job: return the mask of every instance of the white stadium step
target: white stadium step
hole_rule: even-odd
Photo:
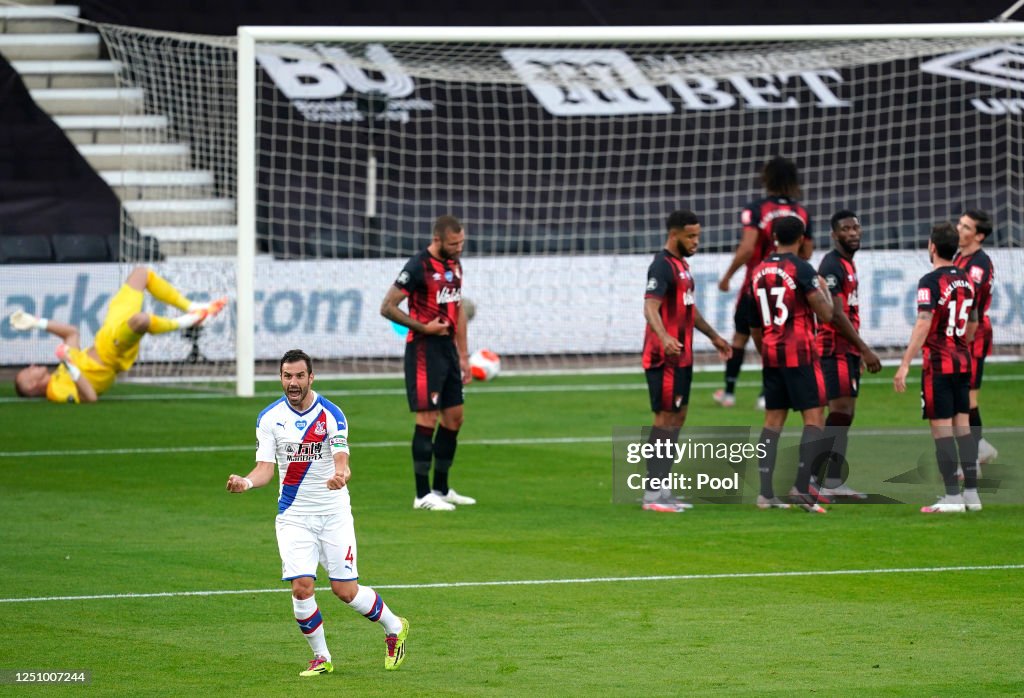
[[[97,34],[83,33],[73,34],[0,34],[0,53],[9,61],[32,59],[98,59],[100,48],[100,39]]]
[[[173,256],[189,256],[234,255],[237,249],[237,226],[155,226],[139,228],[139,232],[159,240],[160,249],[163,254]]]
[[[78,24],[70,20],[79,17],[79,7],[70,5],[52,5],[48,6],[19,7],[0,6],[0,33],[69,33],[78,31]]]
[[[163,140],[162,136],[168,125],[168,117],[161,115],[102,115],[96,116],[86,115],[53,116],[54,122],[63,129],[71,141],[76,144],[84,144],[101,143],[105,144],[120,143],[158,142]]]
[[[114,61],[106,60],[22,60],[12,62],[13,68],[18,72],[29,89],[62,88],[79,88],[102,87],[110,88],[115,86],[115,73],[118,64]]]
[[[230,225],[235,222],[236,208],[234,199],[173,199],[161,200],[150,199],[123,202],[125,209],[138,227],[197,227]]]
[[[209,198],[212,193],[214,178],[212,172],[196,170],[178,171],[145,171],[123,170],[121,171],[99,171],[100,175],[122,200],[155,199],[168,199],[179,198],[190,199]]]
[[[189,167],[191,148],[185,143],[148,144],[102,143],[104,144],[83,144],[78,146],[79,151],[96,170],[119,170],[136,169],[163,170],[183,170]]]
[[[48,88],[31,90],[30,94],[37,105],[52,115],[100,115],[116,113],[125,114],[138,114],[143,109],[144,91],[139,88]]]

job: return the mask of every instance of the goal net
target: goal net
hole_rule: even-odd
[[[924,243],[932,224],[977,207],[992,214],[997,233],[985,243],[997,269],[991,316],[998,352],[1019,354],[1024,335],[1024,171],[1022,138],[1024,31],[1012,24],[857,27],[609,28],[241,28],[237,40],[100,27],[122,88],[139,88],[143,97],[123,113],[123,152],[136,154],[120,179],[126,215],[125,260],[156,261],[150,238],[158,240],[166,274],[188,293],[233,295],[233,307],[195,342],[176,335],[145,343],[138,375],[203,375],[237,381],[239,394],[251,394],[253,374],[273,373],[283,351],[300,346],[319,360],[321,372],[400,372],[405,332],[377,314],[382,298],[408,258],[429,245],[431,225],[440,214],[455,214],[466,226],[463,292],[478,308],[469,330],[470,349],[487,348],[502,356],[504,368],[529,370],[637,367],[643,332],[642,301],[650,255],[664,243],[664,220],[673,209],[690,208],[703,220],[701,251],[691,260],[701,312],[722,335],[730,335],[737,274],[727,294],[716,287],[741,233],[740,211],[763,193],[758,172],[776,154],[795,160],[818,244],[814,264],[829,247],[828,217],[840,208],[854,210],[865,228],[859,264],[862,332],[875,347],[902,347],[910,336],[916,280],[929,269]],[[707,353],[711,346],[698,334],[694,350]]]
[[[616,28],[588,38],[586,29],[242,29],[241,69],[255,81],[243,102],[241,151],[254,146],[252,217],[257,248],[272,259],[305,261],[304,273],[278,276],[256,296],[257,346],[273,354],[285,348],[274,328],[295,326],[317,354],[393,369],[403,349],[403,336],[376,315],[380,300],[407,258],[428,246],[432,221],[442,213],[456,214],[466,225],[464,294],[478,307],[469,331],[470,349],[486,347],[503,356],[507,365],[529,369],[635,366],[643,332],[641,309],[647,263],[664,241],[664,219],[675,208],[692,208],[703,221],[701,251],[692,261],[701,311],[722,334],[731,333],[733,295],[719,292],[716,285],[740,236],[742,207],[763,194],[758,171],[774,155],[788,156],[799,165],[804,204],[812,214],[819,258],[830,246],[828,218],[841,208],[856,211],[864,227],[860,265],[862,330],[870,343],[883,347],[905,346],[913,320],[916,280],[929,269],[925,246],[932,224],[976,207],[992,213],[998,232],[986,244],[998,270],[992,313],[997,345],[1018,352],[1024,333],[1021,311],[1022,138],[1024,31],[1004,25],[975,26],[976,32],[922,27],[789,27],[790,40],[775,40],[780,28],[731,28],[728,42],[693,28]],[[698,335],[696,351],[711,349]]]

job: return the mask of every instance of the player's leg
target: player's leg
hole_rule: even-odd
[[[647,460],[647,483],[641,504],[644,510],[668,513],[680,513],[693,506],[675,497],[671,487],[663,487],[664,481],[671,473],[673,460],[666,452],[665,444],[675,444],[686,418],[690,388],[692,381],[692,367],[664,366],[645,370],[654,419],[647,441],[655,446],[655,455]],[[656,447],[659,442],[662,446],[660,452]]]
[[[726,362],[724,378],[725,382],[724,388],[715,392],[713,396],[716,402],[725,407],[731,407],[735,405],[735,396],[736,386],[744,359],[745,349],[750,337],[750,310],[748,301],[752,301],[752,297],[748,294],[741,294],[737,299],[734,315],[734,332],[731,343],[732,347],[732,355]]]
[[[358,583],[358,554],[353,522],[350,514],[335,514],[325,517],[323,529],[319,535],[320,547],[320,563],[327,570],[333,592],[340,600],[372,622],[379,622],[386,635],[385,669],[395,669],[405,660],[405,639],[408,633],[409,622],[395,615],[375,590]]]
[[[762,383],[766,404],[763,428],[758,440],[758,451],[761,455],[758,465],[760,485],[757,505],[759,509],[788,508],[790,507],[774,495],[773,476],[777,458],[778,442],[790,408],[790,399],[781,373],[782,369],[765,366],[762,370]]]
[[[326,643],[322,617],[315,598],[315,582],[318,559],[318,548],[317,537],[307,524],[309,517],[290,517],[278,516],[276,522],[277,543],[282,561],[282,579],[291,583],[294,616],[300,630],[311,648],[313,655],[306,670],[300,673],[301,676],[313,676],[332,672],[331,656]]]
[[[818,504],[819,498],[810,493],[810,479],[812,472],[822,465],[829,451],[829,446],[824,436],[824,406],[827,401],[824,375],[819,362],[815,361],[811,365],[782,369],[793,409],[800,411],[803,419],[803,427],[799,448],[799,462],[796,477],[790,495],[794,504],[811,513],[826,513]]]
[[[449,473],[453,464],[457,448],[458,433],[463,423],[464,415],[463,405],[464,401],[462,377],[457,351],[453,343],[446,343],[444,355],[438,357],[439,371],[443,373],[443,380],[440,391],[440,423],[434,436],[433,447],[434,478],[432,492],[447,502],[454,505],[471,505],[476,503],[475,499],[458,493],[449,486]]]
[[[972,361],[972,367],[970,391],[969,397],[970,401],[970,409],[969,416],[971,429],[977,445],[979,464],[985,464],[994,461],[998,456],[998,452],[983,436],[983,426],[979,403],[979,396],[982,383],[985,364],[985,358],[989,350],[990,343],[986,340],[981,347],[975,350],[977,355]]]
[[[967,374],[956,374],[951,377],[953,394],[954,412],[952,427],[957,446],[959,466],[964,476],[962,497],[967,511],[980,511],[982,506],[978,491],[979,468],[978,463],[978,444],[972,431],[970,415],[970,390],[971,376]]]
[[[942,477],[945,493],[935,504],[920,508],[922,513],[957,513],[966,511],[957,476],[958,456],[956,440],[953,428],[953,418],[955,414],[955,397],[951,376],[934,373],[926,362],[922,374],[922,416],[929,420],[930,428],[934,443],[937,465]]]
[[[156,273],[153,269],[139,266],[133,269],[126,282],[138,290],[146,290],[157,300],[191,314],[203,310],[209,310],[211,315],[217,315],[226,303],[226,298],[219,299],[211,302],[192,302],[174,286]]]
[[[404,370],[408,404],[415,417],[411,448],[416,494],[413,505],[417,509],[440,510],[454,510],[453,506],[432,495],[430,488],[430,472],[433,455],[433,439],[439,417],[440,392],[431,385],[427,352],[427,339],[420,338],[405,345]]]
[[[827,461],[821,494],[831,497],[844,497],[854,499],[865,499],[866,495],[850,488],[845,482],[847,474],[847,452],[849,432],[855,413],[856,401],[859,394],[860,372],[860,357],[848,354],[841,356],[825,357],[821,359],[822,373],[824,374],[828,401],[828,413],[825,423],[825,437],[831,444],[831,454]]]

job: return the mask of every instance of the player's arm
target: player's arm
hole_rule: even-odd
[[[864,341],[852,324],[843,309],[843,303],[833,301],[833,309],[832,324],[842,337],[848,340],[858,349],[869,372],[874,373],[880,371],[881,367],[880,359]]]
[[[730,281],[735,272],[747,263],[753,255],[760,232],[756,227],[748,226],[743,229],[741,240],[735,251],[733,260],[719,282],[719,290],[723,292],[728,292]]]
[[[965,336],[968,344],[973,342],[979,323],[978,313],[977,308],[972,308],[969,314],[968,322],[966,326],[966,332]]]
[[[349,464],[349,452],[334,452],[333,457],[335,468],[335,473],[326,483],[327,488],[333,490],[339,490],[346,486],[351,477],[351,472]]]
[[[830,293],[828,290],[827,285],[821,277],[817,276],[815,286],[809,290],[806,296],[808,302],[812,310],[821,322],[827,323],[832,320],[834,313],[834,304]]]
[[[425,324],[416,320],[399,308],[399,304],[407,297],[405,291],[398,286],[392,285],[386,294],[380,309],[380,314],[390,320],[421,334],[434,335],[447,335],[449,331],[449,324],[441,318],[435,318]]]
[[[11,314],[8,321],[14,329],[21,331],[29,331],[33,329],[39,329],[44,330],[62,339],[64,344],[72,348],[80,348],[79,332],[77,328],[69,324],[38,317],[21,309]]]
[[[643,312],[645,319],[662,344],[666,355],[680,355],[682,351],[682,345],[677,338],[669,334],[663,324],[660,315],[660,310],[662,303],[662,299],[654,297],[645,297]]]
[[[228,492],[235,493],[241,493],[253,488],[265,486],[272,480],[274,472],[275,464],[270,462],[262,461],[257,461],[254,468],[245,476],[240,476],[235,474],[231,474],[228,479],[226,488]]]
[[[722,338],[710,325],[703,317],[696,305],[694,305],[694,327],[708,338],[716,349],[723,360],[728,360],[732,354],[732,346]]]
[[[910,342],[903,356],[901,363],[894,376],[894,389],[898,392],[904,392],[906,388],[906,380],[913,358],[919,353],[925,342],[931,327],[933,315],[933,311],[919,309],[916,321],[911,334]]]
[[[468,341],[468,327],[469,317],[463,304],[460,302],[458,325],[455,338],[462,376],[462,382],[466,384],[472,381],[472,374],[469,364]]]

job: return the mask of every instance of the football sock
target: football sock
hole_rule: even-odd
[[[735,394],[736,385],[741,369],[745,353],[745,348],[741,348],[733,347],[733,355],[726,361],[725,378],[725,393],[731,395]]]
[[[151,269],[149,269],[146,287],[150,294],[156,299],[181,310],[188,312],[191,308],[191,302],[177,289],[167,281],[158,275]]]
[[[434,489],[445,495],[448,491],[448,473],[452,465],[457,445],[458,430],[451,430],[439,425],[433,443],[434,473]]]
[[[321,614],[319,610],[314,596],[301,600],[292,596],[295,617],[300,629],[306,638],[314,654],[325,657],[330,662],[331,656],[327,647]]]
[[[805,425],[802,432],[799,450],[799,464],[795,484],[798,493],[808,493],[811,474],[816,471],[821,464],[827,446],[822,428]]]
[[[779,437],[779,433],[765,427],[761,433],[758,443],[762,446],[765,456],[759,459],[760,495],[769,499],[774,497],[772,478],[776,460]]]
[[[647,460],[647,478],[663,479],[671,472],[673,461],[671,457],[667,457],[664,442],[675,443],[678,439],[679,429],[651,426],[648,443],[655,447],[654,453],[658,453],[658,442],[662,443],[661,450],[662,456],[653,456]],[[649,481],[646,486],[645,499],[652,501],[659,498],[662,487],[660,482],[656,485]]]
[[[173,319],[151,314],[149,314],[149,326],[148,333],[153,334],[160,334],[176,330],[180,328],[179,319]]]
[[[825,479],[826,486],[837,486],[844,481],[843,467],[845,463],[848,443],[849,428],[852,423],[853,415],[836,412],[830,412],[826,420],[826,439],[831,445],[831,449]]]
[[[430,493],[429,476],[433,449],[432,440],[434,430],[430,427],[422,425],[416,425],[412,441],[412,455],[417,494],[417,498],[421,498]]]
[[[964,489],[976,489],[978,485],[978,475],[977,466],[978,450],[977,443],[972,434],[955,437],[959,458],[960,466],[964,474],[964,481],[963,485]]]
[[[957,452],[955,438],[951,437],[935,438],[935,450],[938,466],[943,479],[946,495],[957,495],[961,493],[957,477]]]
[[[372,622],[380,622],[387,634],[398,634],[401,630],[401,621],[389,608],[372,588],[365,586],[360,586],[356,596],[347,605],[363,615]]]
[[[980,443],[983,437],[983,432],[982,419],[980,415],[980,408],[976,407],[974,408],[970,408],[969,415],[969,423],[971,427],[971,432],[975,439],[976,443]]]

